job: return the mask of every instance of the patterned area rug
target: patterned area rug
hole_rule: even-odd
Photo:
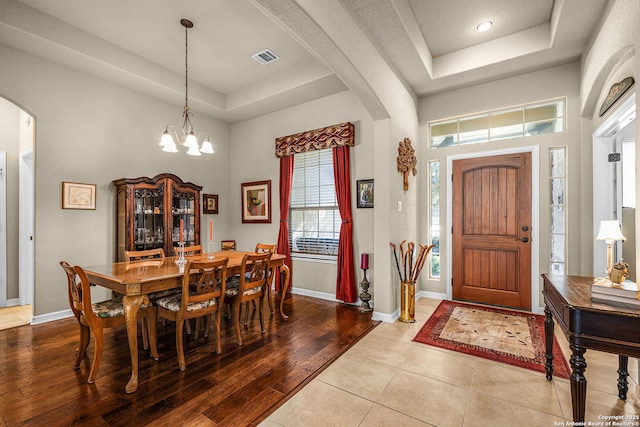
[[[412,341],[414,341],[476,356],[544,373],[545,369],[544,316],[535,314],[461,303],[443,300]],[[554,336],[554,377],[569,378],[570,368]]]

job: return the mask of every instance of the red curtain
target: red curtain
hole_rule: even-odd
[[[353,232],[350,187],[350,152],[347,146],[333,148],[333,156],[334,176],[338,206],[342,220],[340,232],[337,261],[336,298],[345,302],[352,303],[357,301],[357,295],[353,257],[353,241],[352,236]]]
[[[294,155],[280,157],[280,175],[279,188],[280,210],[280,221],[277,245],[277,252],[286,256],[285,263],[289,268],[292,273],[292,266],[290,254],[289,241],[288,220],[291,186],[294,162]],[[276,274],[275,289],[281,291],[280,274]],[[290,281],[289,288],[290,291],[292,285]],[[290,280],[293,278],[291,273]]]

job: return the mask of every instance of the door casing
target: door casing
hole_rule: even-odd
[[[6,214],[6,152],[0,152],[0,255],[0,307],[6,307],[7,303],[7,287],[6,238],[6,225],[7,221]]]

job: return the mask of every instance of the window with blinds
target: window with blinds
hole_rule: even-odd
[[[342,221],[338,210],[334,179],[332,153],[332,149],[324,149],[295,154],[294,167],[292,180],[289,219],[289,229],[290,249],[292,254],[304,254],[337,256],[340,229]]]

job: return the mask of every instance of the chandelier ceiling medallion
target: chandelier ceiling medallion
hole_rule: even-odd
[[[214,153],[213,147],[208,135],[205,131],[196,135],[190,120],[193,113],[190,112],[188,104],[188,29],[193,27],[193,23],[189,20],[185,19],[181,19],[180,23],[185,29],[185,104],[183,112],[183,120],[181,136],[178,135],[173,125],[169,123],[166,127],[159,144],[164,152],[178,152],[177,145],[178,144],[188,148],[187,155],[199,156],[203,153]],[[200,147],[198,140],[204,135],[204,139]]]

